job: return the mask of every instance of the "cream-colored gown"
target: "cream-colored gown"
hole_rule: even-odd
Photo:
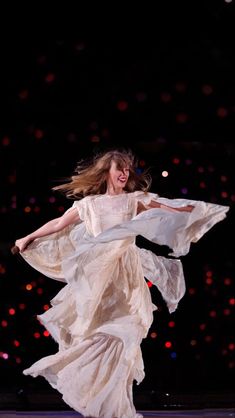
[[[153,311],[158,308],[152,304],[150,292],[144,277],[152,281],[160,290],[170,312],[174,311],[185,292],[185,283],[181,261],[177,259],[160,257],[147,250],[138,248],[135,243],[135,238],[138,234],[160,245],[168,245],[173,251],[172,255],[176,257],[187,254],[191,242],[195,242],[215,224],[225,217],[229,207],[198,201],[161,198],[155,194],[138,191],[114,196],[106,195],[88,196],[73,204],[79,212],[81,222],[67,227],[63,231],[35,240],[21,255],[33,267],[49,277],[67,283],[51,301],[52,308],[37,317],[58,343],[58,352],[41,359],[22,372],[26,375],[45,377],[53,388],[59,391],[68,405],[85,416],[108,418],[134,418],[139,416],[133,404],[132,391],[133,379],[140,383],[144,377],[144,368],[140,346],[142,339],[146,337],[153,318]],[[165,209],[151,209],[136,215],[138,202],[148,204],[152,199],[172,207],[179,207],[191,204],[195,206],[192,212],[171,212]]]

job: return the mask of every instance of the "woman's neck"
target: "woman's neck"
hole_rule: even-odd
[[[105,193],[105,194],[113,196],[111,195],[117,195],[127,193],[122,189],[124,188],[115,188],[111,186],[109,187],[107,187],[107,189]]]

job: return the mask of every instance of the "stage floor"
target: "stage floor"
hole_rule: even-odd
[[[198,410],[164,411],[137,411],[140,413],[146,418],[151,418],[155,417],[162,418],[206,418],[204,417],[213,418],[235,418],[235,408],[230,408],[226,409],[204,409]],[[0,411],[0,418],[16,418],[14,417],[25,418],[69,418],[82,417],[81,415],[75,412],[71,411],[4,411]]]

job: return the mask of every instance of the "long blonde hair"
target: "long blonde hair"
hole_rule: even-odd
[[[80,199],[85,196],[90,195],[104,194],[106,192],[107,184],[107,177],[111,166],[111,162],[115,161],[118,169],[129,168],[129,177],[124,190],[128,192],[132,192],[137,190],[141,190],[145,192],[149,190],[151,183],[151,176],[146,172],[137,174],[136,170],[137,166],[137,162],[131,151],[123,151],[113,150],[97,155],[90,161],[83,161],[79,162],[75,170],[75,174],[68,178],[69,182],[53,187],[52,190],[59,190],[65,193],[68,198],[73,198]]]

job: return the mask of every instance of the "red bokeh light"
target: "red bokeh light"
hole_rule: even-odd
[[[228,114],[228,110],[227,109],[223,107],[219,107],[217,110],[217,116],[221,118],[225,118]]]
[[[177,114],[176,116],[176,120],[177,122],[182,124],[186,122],[187,122],[188,118],[188,115],[187,114],[182,112],[182,113]]]
[[[39,139],[43,138],[44,134],[44,132],[40,129],[36,129],[34,133],[35,138]]]
[[[24,89],[25,90],[21,90],[19,93],[19,98],[22,100],[24,100],[28,98],[29,94],[28,90]]]
[[[125,101],[120,101],[117,103],[117,107],[119,111],[126,111],[128,108],[128,103]]]
[[[213,89],[211,85],[205,84],[207,85],[203,85],[202,88],[202,90],[203,94],[207,95],[207,96],[213,93]]]
[[[53,73],[48,73],[45,77],[45,81],[48,83],[50,83],[54,81],[55,79],[55,74]]]
[[[165,103],[169,103],[172,99],[172,97],[170,93],[166,92],[162,92],[160,96],[162,102]]]
[[[10,316],[11,315],[15,315],[15,309],[14,308],[10,308],[9,311]]]
[[[9,138],[5,136],[2,140],[2,145],[4,146],[8,146],[10,143],[10,139]]]

